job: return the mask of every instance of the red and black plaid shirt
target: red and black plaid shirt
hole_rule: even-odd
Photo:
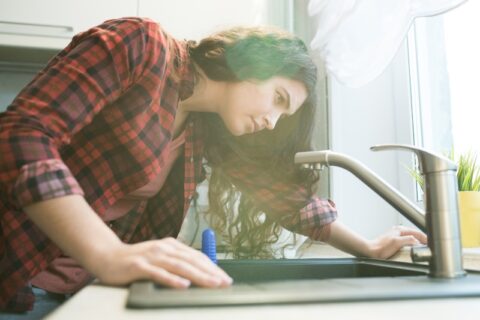
[[[0,309],[21,310],[31,309],[34,298],[28,286],[28,281],[62,253],[29,219],[21,208],[35,202],[73,194],[82,194],[100,217],[116,201],[146,184],[162,170],[167,145],[171,138],[178,100],[191,96],[193,88],[193,74],[185,42],[175,40],[159,28],[158,24],[148,19],[126,18],[108,21],[74,37],[70,45],[57,55],[19,94],[6,111],[0,114]],[[204,179],[202,164],[203,146],[200,119],[191,113],[187,121],[184,155],[175,165],[159,193],[147,201],[142,201],[126,215],[112,223],[111,227],[124,242],[132,243],[149,239],[177,235],[197,184]],[[328,236],[328,226],[336,217],[336,211],[331,202],[307,197],[306,191],[297,186],[278,183],[247,164],[231,170],[232,178],[254,195],[267,213],[282,214],[281,222],[290,230],[307,235],[314,239],[323,239]]]

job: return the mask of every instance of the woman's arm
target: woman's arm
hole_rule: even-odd
[[[401,226],[394,227],[386,233],[375,239],[369,240],[364,238],[349,228],[338,220],[335,220],[330,226],[330,235],[327,242],[334,247],[351,254],[357,256],[385,259],[389,258],[398,252],[404,246],[409,245],[413,245],[421,243],[427,244],[427,236],[422,232],[414,229]]]
[[[112,230],[106,225],[80,195],[71,195],[31,204],[23,209],[32,220],[60,249],[73,258],[105,284],[118,285],[126,284],[139,279],[150,279],[158,283],[173,287],[188,287],[191,282],[199,286],[210,287],[229,286],[231,280],[226,273],[210,261],[205,255],[194,249],[187,246],[172,238],[148,241],[131,245],[122,243]]]

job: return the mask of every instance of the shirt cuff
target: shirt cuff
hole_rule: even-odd
[[[13,194],[15,205],[22,208],[36,202],[74,194],[84,195],[84,192],[66,165],[60,159],[48,159],[24,165],[20,170],[20,173],[14,185]]]
[[[300,221],[302,226],[307,230],[306,235],[313,240],[326,242],[330,235],[330,224],[336,220],[338,215],[337,210],[333,201],[316,198],[312,201],[300,211]]]
[[[312,240],[324,242],[328,242],[329,236],[330,238],[331,223],[318,228],[312,228],[308,236]]]
[[[304,207],[297,214],[284,217],[281,221],[281,224],[288,229],[292,231],[309,237],[310,239],[320,241],[327,241],[330,235],[330,224],[336,220],[338,215],[335,205],[331,200],[325,200],[315,197]]]

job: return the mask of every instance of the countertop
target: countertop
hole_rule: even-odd
[[[78,319],[86,319],[90,320],[101,319],[180,319],[184,320],[247,319],[267,319],[271,317],[276,320],[283,319],[372,319],[433,319],[437,320],[446,319],[480,319],[480,298],[406,300],[400,301],[302,304],[296,305],[254,306],[203,308],[131,310],[125,308],[128,291],[128,287],[110,287],[94,283],[84,288],[73,297],[49,315],[46,319],[52,320],[63,319],[73,320]],[[349,255],[323,244],[313,244],[305,249],[300,251],[299,256],[304,258],[335,257],[349,257]],[[480,270],[480,248],[464,249],[464,268],[469,269],[475,269]],[[407,247],[391,259],[397,261],[410,261]]]

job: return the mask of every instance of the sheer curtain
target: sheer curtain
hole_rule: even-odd
[[[396,53],[412,22],[416,17],[429,16],[440,14],[461,5],[467,0],[310,0],[308,8],[309,14],[316,21],[317,31],[311,43],[312,49],[317,50],[324,61],[327,72],[332,75],[341,83],[350,87],[359,87],[368,83],[380,75]]]

